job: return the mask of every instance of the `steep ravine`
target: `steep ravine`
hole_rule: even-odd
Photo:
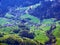
[[[55,45],[56,41],[56,37],[52,34],[52,32],[56,27],[56,25],[51,25],[50,31],[49,29],[46,33],[46,34],[49,39],[46,43],[45,41],[45,45],[53,45],[54,44]]]

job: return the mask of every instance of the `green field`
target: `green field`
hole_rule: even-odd
[[[9,19],[11,16],[7,16],[7,18],[0,18],[0,45],[10,45],[7,42],[10,42],[10,44],[13,44],[14,45],[15,41],[20,44],[20,45],[25,44],[25,45],[40,45],[42,44],[45,45],[45,42],[47,42],[50,39],[47,37],[47,35],[46,35],[46,31],[50,30],[52,24],[55,24],[56,25],[56,29],[54,29],[54,31],[52,33],[56,38],[57,41],[56,42],[55,45],[60,45],[60,24],[59,23],[60,21],[56,21],[56,22],[54,22],[55,19],[53,18],[52,19],[45,19],[42,21],[42,24],[39,26],[37,24],[39,24],[40,23],[40,20],[37,18],[36,17],[26,14],[24,16],[19,17],[22,20],[26,19],[26,18],[30,18],[31,20],[27,21],[26,23],[23,24],[23,23],[22,24],[20,20],[12,20],[12,19]],[[23,38],[21,36],[19,36],[21,33],[20,32],[22,32],[22,31],[28,31],[28,33],[30,34],[30,33],[34,33],[35,35],[33,39],[27,38],[27,37],[24,37]],[[17,33],[12,31],[18,31],[19,30],[19,32]],[[33,22],[33,24],[29,24]],[[25,28],[29,28],[29,30]],[[19,25],[20,27],[17,26]],[[22,27],[23,25],[24,27]],[[35,25],[36,24],[36,25]],[[21,27],[21,28],[20,27]]]

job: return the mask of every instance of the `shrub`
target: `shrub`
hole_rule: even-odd
[[[29,32],[25,30],[26,31],[21,31],[19,34],[19,36],[28,38],[33,39],[35,35],[34,33],[29,33]]]

